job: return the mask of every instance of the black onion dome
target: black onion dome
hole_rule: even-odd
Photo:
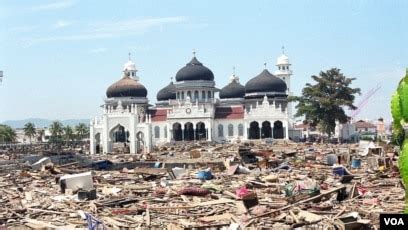
[[[176,99],[176,91],[175,93],[176,88],[172,81],[170,84],[165,87],[158,92],[157,95],[157,100],[160,101],[165,101],[171,99]]]
[[[214,75],[211,70],[206,67],[194,57],[193,57],[191,61],[178,71],[176,75],[176,81],[181,81],[200,80],[213,81],[214,79]]]
[[[121,79],[110,86],[107,90],[106,94],[108,98],[117,97],[146,97],[147,95],[147,90],[142,84],[135,80],[130,77],[130,76],[126,75]]]
[[[229,84],[222,88],[219,94],[219,96],[221,99],[234,98],[243,98],[245,95],[245,87],[235,80],[232,80]]]
[[[286,84],[283,80],[278,78],[270,73],[267,69],[264,69],[260,74],[250,80],[246,83],[245,88],[246,93],[271,92],[276,92],[285,93],[287,89],[287,85]]]

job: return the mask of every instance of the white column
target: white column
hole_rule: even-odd
[[[129,119],[130,119],[129,135],[130,141],[130,154],[135,154],[137,153],[137,149],[136,132],[137,121],[136,120],[136,115],[134,115],[132,114]]]
[[[148,154],[151,150],[152,148],[152,127],[151,123],[148,123],[146,128],[147,136],[145,136],[146,138],[146,145],[145,145],[147,149]]]
[[[108,118],[105,114],[105,116],[103,116],[103,130],[101,134],[103,150],[103,153],[106,154],[111,151],[110,147],[111,148],[109,140],[109,131],[108,122]]]
[[[206,124],[206,127],[208,125],[208,129],[207,127],[208,131],[208,135],[207,139],[208,141],[212,141],[212,133],[213,133],[212,129],[212,125],[210,122],[210,124]]]
[[[95,141],[94,126],[94,122],[90,122],[90,154],[93,154],[91,155],[95,154]]]
[[[288,140],[289,138],[289,129],[288,125],[289,127],[288,121],[284,122],[286,123],[285,126],[285,133],[286,131],[285,139]]]
[[[170,129],[170,123],[167,123],[166,127],[167,125],[167,142],[170,142],[173,134],[172,133],[172,129]]]

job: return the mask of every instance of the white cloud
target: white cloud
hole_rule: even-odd
[[[65,0],[63,1],[57,1],[47,4],[39,5],[31,7],[32,11],[39,11],[56,10],[68,8],[74,5],[74,1],[70,0]]]
[[[102,53],[107,51],[107,48],[97,48],[90,50],[90,53]]]
[[[58,29],[61,28],[69,26],[73,25],[72,24],[72,22],[63,20],[60,20],[56,22],[53,27]]]
[[[122,20],[114,22],[101,22],[90,24],[83,26],[82,31],[72,35],[59,35],[47,37],[43,37],[35,38],[30,39],[30,44],[32,45],[37,43],[41,43],[55,41],[70,41],[89,40],[107,38],[114,38],[134,35],[141,34],[149,30],[149,29],[158,28],[162,29],[165,25],[172,24],[181,23],[187,21],[187,18],[182,16],[177,16],[175,17],[152,18],[142,19],[136,19]]]

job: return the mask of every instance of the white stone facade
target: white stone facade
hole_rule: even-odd
[[[90,154],[100,153],[107,154],[122,151],[134,154],[150,152],[154,146],[171,142],[186,141],[215,141],[219,142],[239,139],[243,141],[254,139],[272,138],[277,139],[289,139],[289,134],[291,109],[286,98],[290,91],[283,92],[284,96],[265,96],[252,92],[249,97],[220,99],[216,96],[218,91],[213,80],[190,79],[188,75],[183,75],[187,80],[179,81],[175,83],[174,99],[158,101],[157,106],[149,106],[147,98],[139,95],[134,96],[129,88],[134,87],[136,91],[140,85],[135,64],[130,61],[125,64],[124,70],[127,76],[123,77],[123,82],[116,83],[107,90],[114,90],[106,94],[115,95],[107,98],[103,107],[103,112],[101,116],[93,119],[90,123]],[[287,69],[275,75],[289,85],[292,72]],[[194,70],[195,65],[202,65],[194,58],[195,62],[187,67]],[[124,83],[132,78],[136,83],[129,86]],[[291,65],[285,59],[284,67]],[[278,62],[278,68],[282,68]],[[118,91],[118,87],[123,87]]]

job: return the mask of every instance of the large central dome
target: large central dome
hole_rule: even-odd
[[[246,93],[269,93],[273,92],[278,93],[285,93],[287,89],[287,85],[286,84],[283,80],[278,78],[270,73],[267,69],[264,69],[260,74],[250,80],[246,83],[245,88]]]
[[[184,67],[179,70],[176,75],[176,81],[180,82],[181,81],[189,81],[198,80],[213,81],[214,79],[214,75],[211,70],[206,67],[200,62],[198,61],[196,57],[193,57],[191,61]]]

